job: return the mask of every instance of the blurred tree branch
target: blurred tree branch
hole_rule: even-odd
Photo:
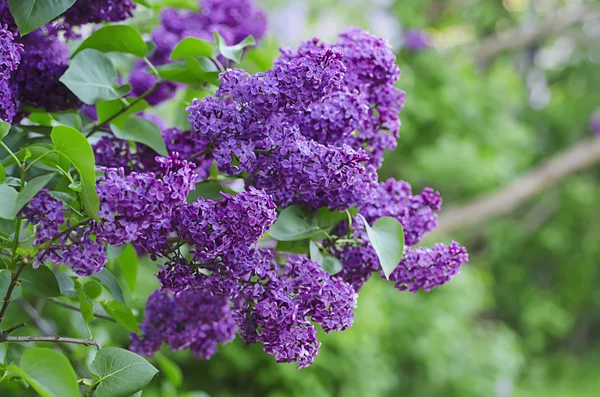
[[[522,48],[539,43],[549,38],[560,35],[572,25],[581,22],[587,17],[594,13],[600,13],[600,6],[588,4],[581,5],[563,8],[554,12],[552,17],[533,26],[523,27],[517,28],[503,32],[495,36],[484,38],[478,43],[474,53],[475,60],[481,65],[486,65],[502,52],[506,50],[517,48]]]
[[[509,213],[535,194],[540,192],[547,187],[557,183],[571,174],[600,162],[600,137],[591,137],[578,142],[569,148],[556,154],[517,179],[486,196],[461,205],[450,207],[442,211],[434,233],[441,233],[478,224],[497,216]]]

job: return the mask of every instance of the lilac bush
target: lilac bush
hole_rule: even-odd
[[[0,117],[26,132],[31,145],[15,153],[5,145],[19,190],[9,187],[17,212],[5,216],[34,235],[29,248],[20,248],[19,232],[11,249],[12,287],[26,266],[63,265],[76,288],[87,277],[95,277],[111,291],[116,301],[101,304],[115,321],[131,330],[131,351],[150,357],[165,344],[174,350],[189,349],[197,358],[208,359],[217,352],[217,346],[241,337],[246,343],[258,343],[278,362],[295,363],[300,369],[313,363],[319,349],[317,325],[325,332],[343,331],[352,326],[359,290],[374,273],[379,273],[401,291],[429,291],[451,280],[468,260],[465,248],[457,244],[415,247],[435,226],[442,201],[440,193],[428,187],[416,194],[406,181],[377,181],[385,151],[396,148],[405,93],[396,87],[401,73],[391,48],[385,41],[355,27],[347,30],[332,44],[315,38],[295,48],[283,48],[270,69],[252,74],[238,67],[239,59],[253,44],[265,34],[266,15],[249,0],[200,1],[200,11],[163,9],[159,26],[150,33],[153,46],[141,57],[138,44],[146,46],[138,32],[116,44],[94,35],[72,59],[66,41],[79,35],[81,24],[122,21],[132,16],[135,5],[131,0],[99,2],[79,1],[61,15],[25,35],[20,35],[4,1],[0,1],[0,85]],[[156,275],[161,287],[149,296],[140,328],[132,311],[118,299],[108,264],[114,251],[128,246],[158,263]],[[187,105],[187,122],[174,128],[146,108],[174,97],[190,81],[204,94]],[[125,86],[105,52],[119,51],[138,56]],[[190,36],[196,39],[185,62],[172,62],[170,54],[177,45]],[[93,302],[80,290],[76,291],[87,324]],[[72,122],[64,123],[61,112],[79,110]],[[207,186],[217,187],[218,197],[205,197]],[[34,165],[43,175],[25,180]],[[80,84],[92,95],[81,95]],[[17,198],[28,196],[20,207]]]

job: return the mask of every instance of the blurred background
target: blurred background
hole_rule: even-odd
[[[469,248],[471,261],[452,282],[429,293],[399,293],[392,285],[373,278],[361,292],[354,326],[345,332],[319,335],[322,346],[314,365],[298,372],[294,365],[277,364],[257,346],[245,346],[239,339],[225,346],[207,363],[186,354],[163,351],[155,362],[163,372],[142,395],[146,397],[263,397],[303,396],[320,397],[406,396],[417,397],[600,397],[600,105],[600,1],[566,0],[260,0],[269,13],[269,38],[246,57],[247,68],[265,69],[280,45],[296,45],[315,36],[329,40],[353,24],[387,39],[394,46],[402,73],[398,86],[408,93],[398,149],[387,156],[380,176],[408,180],[417,192],[427,185],[441,191],[445,203],[438,230],[422,243],[456,240]],[[35,308],[54,321],[37,325],[72,332],[75,325],[83,338],[88,334],[79,314],[53,305]],[[141,313],[148,294],[157,287],[154,264],[146,263],[140,268],[141,287],[129,298]],[[93,322],[94,336],[104,344],[128,345],[128,334],[112,323]],[[184,116],[183,105],[174,110],[167,105],[159,111],[176,123]],[[73,347],[72,358],[87,357],[89,348]],[[141,15],[133,22],[142,25],[148,21]]]

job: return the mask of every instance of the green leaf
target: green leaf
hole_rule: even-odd
[[[200,66],[201,74],[195,67],[190,70],[189,66],[194,64],[186,61],[184,62],[175,62],[163,65],[157,66],[158,75],[165,80],[170,81],[178,82],[190,85],[201,85],[206,82],[210,82],[210,78],[214,77],[214,73],[205,72]]]
[[[99,199],[96,190],[96,180],[94,155],[91,146],[85,137],[77,130],[73,128],[64,126],[58,126],[53,128],[51,135],[52,142],[55,144],[56,150],[65,155],[73,164],[80,174],[82,185],[81,201],[84,206],[85,212],[93,218],[98,219],[99,203]]]
[[[193,37],[187,37],[180,41],[176,46],[170,55],[170,59],[173,60],[191,58],[198,56],[211,57],[213,56],[213,50],[214,44],[204,40]]]
[[[120,286],[119,282],[115,276],[105,267],[102,271],[92,276],[100,281],[100,282],[113,296],[116,299],[121,303],[125,304],[121,286]]]
[[[342,221],[348,219],[346,212],[334,211],[329,210],[329,209],[325,207],[323,208],[319,208],[316,214],[317,222],[320,228],[325,230],[329,230],[335,227]]]
[[[86,294],[81,284],[76,280],[74,280],[74,286],[78,296],[79,300],[80,307],[80,311],[84,320],[87,326],[90,321],[94,320],[93,304],[90,298]]]
[[[70,162],[67,158],[56,151],[52,145],[48,144],[38,144],[36,145],[32,145],[15,153],[15,156],[21,161],[23,161],[28,153],[31,160],[40,160],[35,164],[41,163],[51,168],[66,171],[70,168]],[[11,156],[7,156],[1,163],[6,167],[15,164],[15,159]]]
[[[168,152],[161,132],[155,124],[148,120],[135,117],[125,121],[123,129],[121,129],[115,125],[111,125],[111,130],[117,138],[125,140],[130,140],[141,143],[151,148],[159,154],[163,156],[168,156]]]
[[[0,183],[1,185],[4,181],[6,176],[6,172],[4,166],[0,164]]]
[[[26,350],[26,349],[23,345],[14,343],[10,343],[6,345],[6,349],[4,361],[5,365],[11,365],[13,364],[18,365],[19,361],[20,361],[21,357]]]
[[[144,99],[138,102],[124,111],[123,110],[125,105],[121,100],[113,100],[109,101],[101,102],[96,105],[98,120],[107,120],[116,114],[122,111],[124,112],[110,121],[110,125],[115,125],[122,129],[123,129],[125,122],[133,115],[141,112],[150,106]],[[136,98],[123,98],[129,104],[136,100]]]
[[[194,75],[197,80],[211,84],[218,87],[219,85],[218,78],[219,72],[208,71],[204,69],[199,60],[195,58],[188,58],[185,62],[185,66],[188,71]]]
[[[0,140],[1,140],[9,133],[11,126],[11,124],[7,122],[0,120]]]
[[[157,374],[158,370],[142,357],[124,349],[108,347],[100,350],[93,361],[90,368],[92,373],[97,377],[96,384],[96,397],[127,397],[143,389],[152,379]]]
[[[172,8],[183,9],[187,9],[195,11],[199,11],[199,2],[196,0],[144,0],[151,3],[155,9],[161,9],[167,7]]]
[[[93,300],[98,298],[102,293],[103,292],[103,288],[101,284],[97,281],[93,279],[89,279],[83,286],[84,291],[87,295],[89,298]]]
[[[332,275],[339,273],[342,269],[342,264],[337,258],[327,254],[323,255],[320,250],[320,249],[314,241],[310,241],[310,259],[320,264],[325,271]]]
[[[404,235],[402,226],[398,220],[392,217],[383,217],[376,220],[371,227],[363,216],[359,215],[363,220],[369,240],[377,255],[382,268],[387,279],[392,272],[398,265],[403,255],[404,243]]]
[[[257,44],[253,36],[251,35],[247,37],[239,43],[232,46],[227,46],[226,42],[220,34],[215,31],[213,33],[219,49],[220,54],[226,58],[240,64],[243,52],[246,47],[253,46]]]
[[[141,332],[138,326],[137,320],[130,308],[121,303],[117,301],[105,301],[100,303],[105,310],[116,322],[124,327],[130,331],[134,332],[139,333]]]
[[[75,51],[72,56],[75,56],[82,51],[89,48],[104,52],[117,52],[133,54],[141,58],[145,56],[147,51],[147,47],[140,33],[134,27],[127,25],[109,25],[101,28],[88,37]]]
[[[18,194],[13,212],[15,216],[32,198],[36,196],[41,189],[56,175],[54,174],[49,174],[40,176],[33,179],[27,183],[22,191],[18,193]]]
[[[6,296],[7,291],[11,281],[12,277],[11,271],[7,269],[2,269],[4,270],[0,270],[0,299]],[[21,295],[21,285],[16,285],[13,289],[11,296],[12,300],[18,299]]]
[[[39,28],[54,19],[72,6],[76,0],[8,0],[9,7],[21,34],[23,36]]]
[[[18,193],[15,189],[9,186],[5,185],[0,185],[0,218],[9,219],[14,219],[15,215],[14,210],[17,201]]]
[[[182,384],[183,379],[183,375],[181,370],[178,364],[161,353],[157,352],[154,356],[157,361],[159,367],[161,371],[172,384],[175,388],[179,388]]]
[[[12,365],[9,368],[12,372],[25,379],[33,389],[43,397],[80,397],[76,375],[71,365],[66,357],[62,354],[52,349],[46,348],[32,348],[25,351],[21,357],[20,366]]]
[[[118,262],[123,273],[126,282],[131,292],[135,292],[138,277],[139,263],[136,251],[131,245],[127,245],[125,249],[118,259]]]
[[[283,252],[289,252],[299,254],[305,254],[309,253],[309,245],[310,239],[302,239],[304,240],[286,241],[278,241],[276,246],[276,250]]]
[[[59,80],[64,84],[81,100],[87,104],[95,104],[99,102],[116,99],[120,98],[129,92],[131,87],[127,85],[115,88],[117,81],[117,73],[113,64],[107,56],[98,50],[92,49],[85,49],[75,56],[67,70]]]
[[[77,293],[75,290],[74,280],[69,276],[65,273],[59,271],[55,271],[54,274],[57,281],[59,285],[60,292],[62,296],[73,297],[78,297]]]
[[[314,241],[310,241],[309,246],[310,255],[310,259],[318,263],[321,263],[323,257],[320,251],[320,249]]]
[[[282,241],[288,241],[301,240],[317,234],[324,231],[319,226],[315,215],[311,210],[301,206],[294,205],[284,209],[279,215],[275,223],[268,233],[274,239]]]
[[[57,297],[61,296],[61,290],[55,275],[48,267],[42,265],[36,269],[28,267],[23,271],[20,277],[21,283],[24,290],[34,295],[41,297]]]
[[[127,245],[123,244],[119,246],[109,245],[107,249],[107,258],[110,260],[117,259],[123,252],[126,249]]]
[[[217,200],[223,199],[221,193],[236,194],[232,189],[217,182],[203,182],[197,184],[195,189],[191,191],[186,199],[188,203],[192,203],[198,200],[198,198],[202,197],[206,199]]]

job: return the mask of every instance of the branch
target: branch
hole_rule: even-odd
[[[102,121],[98,120],[97,122],[93,124],[91,128],[86,134],[86,138],[88,138],[96,132],[102,129],[104,125],[110,124],[109,123],[146,98],[167,81],[159,79],[154,86],[131,102],[129,105],[122,108],[117,112],[106,119]]]
[[[559,35],[572,25],[581,22],[592,13],[596,12],[600,12],[600,7],[591,5],[583,5],[574,7],[566,7],[557,11],[547,20],[530,29],[524,28],[517,28],[503,32],[496,36],[482,39],[478,44],[474,54],[476,61],[480,64],[486,64],[503,51],[516,48],[526,47],[543,41],[549,38]]]
[[[62,343],[66,343],[79,344],[87,346],[94,346],[100,350],[101,346],[98,342],[88,339],[82,339],[66,337],[54,336],[16,336],[14,337],[8,336],[0,339],[0,343],[10,343],[33,342],[41,342]]]
[[[80,312],[80,308],[74,305],[69,304],[58,300],[57,299],[49,298],[48,300],[53,303],[68,309]],[[110,316],[94,312],[93,314],[95,317],[111,321],[116,323],[116,321],[111,317]]]
[[[528,172],[507,185],[486,196],[456,207],[451,207],[441,212],[437,228],[434,233],[442,233],[483,222],[493,217],[511,212],[528,199],[548,186],[555,184],[571,174],[600,162],[600,137],[591,137],[578,142],[569,148],[556,154]]]
[[[29,262],[24,258],[21,262],[21,266],[13,274],[5,295],[4,297],[3,304],[0,310],[0,332],[2,332],[2,322],[3,320],[9,305],[12,299],[11,300],[12,293],[15,287],[22,272]]]

